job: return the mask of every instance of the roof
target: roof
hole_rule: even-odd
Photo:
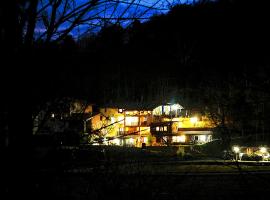
[[[178,131],[211,131],[212,129],[213,128],[205,127],[192,127],[190,128],[178,128]]]
[[[156,106],[151,104],[145,103],[140,103],[132,102],[130,103],[124,102],[120,103],[110,103],[99,106],[102,108],[118,108],[128,110],[153,110],[155,107]]]
[[[211,131],[185,131],[180,133],[183,133],[181,134],[190,135],[211,135],[214,133]]]

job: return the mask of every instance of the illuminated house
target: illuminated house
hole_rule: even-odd
[[[213,135],[212,128],[214,127],[210,120],[205,116],[203,116],[198,112],[193,113],[184,109],[181,105],[177,104],[167,104],[156,107],[153,111],[153,121],[151,124],[151,133],[156,139],[157,144],[200,144],[210,142],[212,139],[212,133]]]
[[[92,134],[90,140],[94,141],[101,140],[103,144],[113,145],[134,146],[140,147],[144,143],[149,146],[151,141],[150,127],[152,116],[152,110],[134,109],[128,109],[109,107],[111,108],[100,108],[100,112],[91,118],[91,128],[94,134]]]
[[[211,122],[207,117],[203,116],[198,112],[192,112],[185,110],[180,104],[167,104],[165,105],[160,105],[152,110],[148,109],[109,107],[100,108],[98,113],[91,117],[90,123],[92,134],[89,134],[90,142],[109,145],[116,145],[140,147],[143,145],[149,146],[153,145],[194,144],[200,144],[212,141],[212,130],[213,126]]]

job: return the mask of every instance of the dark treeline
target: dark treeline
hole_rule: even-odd
[[[268,114],[270,97],[269,82],[269,53],[268,48],[270,43],[268,24],[269,14],[267,4],[262,2],[257,4],[253,1],[219,1],[210,3],[206,2],[190,5],[181,5],[173,7],[168,14],[153,17],[150,21],[143,23],[135,21],[130,28],[124,29],[116,25],[105,27],[98,35],[81,39],[79,43],[82,51],[88,59],[90,54],[97,58],[97,62],[102,65],[98,87],[103,92],[101,101],[106,103],[110,101],[117,102],[133,101],[146,104],[177,101],[188,107],[198,107],[204,109],[221,127],[220,131],[224,137],[235,135],[263,134],[269,131],[269,118]]]
[[[135,101],[171,101],[181,90],[190,88],[199,89],[211,81],[219,83],[223,81],[227,82],[231,79],[244,79],[259,80],[260,73],[267,73],[264,68],[269,65],[267,48],[269,44],[267,21],[268,17],[267,6],[249,1],[239,2],[222,1],[217,3],[201,3],[194,5],[180,5],[173,8],[168,14],[154,17],[146,23],[134,22],[132,26],[125,29],[116,25],[109,25],[101,30],[97,35],[85,37],[78,42],[73,64],[70,68],[73,79],[77,73],[82,88],[87,88],[82,80],[89,81],[94,85],[90,91],[100,95],[97,99],[104,103],[108,101],[124,101],[128,100]],[[62,59],[58,66],[62,66],[59,72],[61,75],[68,67]],[[188,95],[178,95],[178,99]],[[73,85],[67,87],[70,92]]]

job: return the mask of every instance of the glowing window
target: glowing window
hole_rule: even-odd
[[[194,124],[197,123],[198,119],[197,117],[192,117],[191,119],[190,117],[190,122]]]
[[[127,127],[128,126],[138,126],[139,119],[137,118],[139,117],[133,117],[129,116],[131,117],[126,117],[125,122]]]
[[[204,142],[208,141],[205,139],[207,139],[206,135],[200,135],[198,139],[199,139],[199,141]]]
[[[128,144],[129,144],[133,145],[135,140],[133,138],[129,138],[128,140]]]
[[[180,135],[182,136],[173,136],[172,139],[173,142],[182,143],[186,141],[186,139],[185,135]]]
[[[119,145],[120,145],[120,139],[116,138],[112,140],[112,144]]]
[[[143,140],[144,143],[147,143],[148,142],[148,138],[146,137],[144,137]]]
[[[159,127],[156,127],[156,131],[159,131]]]
[[[167,131],[167,126],[164,126],[164,131]]]

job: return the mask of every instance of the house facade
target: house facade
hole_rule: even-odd
[[[185,110],[181,105],[177,104],[169,104],[165,105],[161,105],[154,109],[153,114],[153,122],[151,125],[151,134],[156,137],[157,143],[162,144],[201,144],[209,142],[212,140],[213,130],[214,126],[211,120],[205,116],[204,116],[199,112],[192,112],[189,110]]]
[[[191,112],[185,109],[179,104],[165,104],[157,106],[153,109],[142,109],[118,107],[108,107],[100,108],[99,112],[91,118],[90,124],[92,132],[90,140],[90,143],[97,144],[97,142],[100,144],[114,145],[131,146],[140,147],[144,145],[149,146],[172,145],[186,144],[184,145],[201,144],[212,141],[213,130],[214,126],[210,119],[209,119],[198,112]]]
[[[107,107],[105,108],[100,108],[100,112],[92,117],[90,124],[92,132],[95,134],[90,134],[92,138],[90,138],[90,143],[96,141],[100,141],[104,144],[112,145],[135,146],[137,147],[142,146],[143,143],[150,145],[149,137],[151,136],[150,129],[150,125],[152,121],[152,110],[133,109],[113,107]]]

